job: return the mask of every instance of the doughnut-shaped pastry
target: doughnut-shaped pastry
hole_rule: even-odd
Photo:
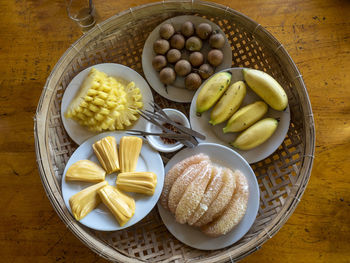
[[[215,199],[211,204],[208,209],[204,214],[198,221],[194,223],[194,226],[200,227],[205,225],[212,221],[217,217],[220,215],[220,214],[225,208],[230,201],[236,187],[236,183],[235,176],[233,172],[233,171],[228,168],[223,168],[222,174],[223,180],[223,186]]]
[[[185,169],[189,167],[190,165],[199,163],[204,160],[209,160],[208,156],[202,153],[199,153],[199,154],[189,157],[174,165],[168,172],[165,178],[164,183],[163,189],[160,198],[160,204],[166,209],[168,209],[168,201],[169,193],[173,184],[179,176],[183,173]]]
[[[184,171],[177,179],[172,186],[169,194],[168,201],[168,207],[170,211],[174,214],[175,214],[176,209],[179,202],[182,196],[187,188],[201,170],[211,162],[209,161],[205,160],[197,164],[190,165],[187,169],[184,170]]]
[[[226,234],[234,228],[241,220],[244,216],[246,212],[249,195],[249,188],[247,180],[245,176],[241,172],[237,171],[235,172],[236,182],[236,190],[231,199],[228,205],[224,211],[221,216],[220,216],[212,222],[202,227],[201,230],[207,235],[215,237]]]
[[[211,203],[214,201],[223,185],[223,178],[221,174],[223,168],[213,165],[211,179],[204,194],[202,199],[196,209],[196,210],[188,220],[187,222],[189,225],[193,225],[208,209]]]
[[[194,213],[202,198],[209,182],[211,178],[212,165],[209,162],[197,175],[194,179],[189,185],[186,189],[179,202],[176,209],[175,216],[176,221],[182,224],[186,223],[190,216]]]

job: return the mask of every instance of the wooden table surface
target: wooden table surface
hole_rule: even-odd
[[[253,0],[239,1],[221,0],[216,2],[228,6],[245,14],[265,27],[284,45],[301,72],[308,90],[314,113],[317,140],[315,159],[311,179],[298,207],[282,229],[257,252],[245,258],[242,262],[350,262],[350,193],[349,189],[350,163],[350,1],[344,0],[290,0],[286,1],[270,0]],[[68,18],[65,8],[65,1],[23,0],[12,1],[0,0],[0,187],[0,262],[107,262],[84,246],[66,227],[53,209],[43,189],[37,168],[33,134],[33,119],[40,95],[47,77],[57,61],[71,44],[81,36],[79,28]],[[123,10],[148,2],[144,0],[126,0],[112,1],[94,0],[101,21]]]

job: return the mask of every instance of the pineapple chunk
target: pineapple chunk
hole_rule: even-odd
[[[114,136],[108,136],[96,142],[92,145],[94,152],[96,155],[99,161],[108,174],[110,174],[119,170],[119,161],[118,157],[117,144]]]
[[[69,203],[73,214],[76,219],[78,221],[82,219],[96,207],[100,204],[101,200],[98,194],[99,190],[107,185],[108,185],[107,181],[104,181],[86,188],[74,195],[69,199]]]
[[[117,178],[116,183],[118,189],[123,190],[127,192],[133,192],[140,193],[148,195],[152,195],[154,194],[157,183],[157,177],[155,173],[151,172],[127,172],[123,173],[119,173]]]
[[[134,82],[130,82],[126,87],[125,92],[126,90],[126,102],[124,110],[118,119],[119,122],[126,127],[132,125],[132,122],[136,121],[139,117],[138,110],[139,109],[143,108],[142,97],[140,90],[136,87]]]
[[[115,217],[120,225],[121,226],[125,225],[131,218],[135,212],[135,200],[129,196],[125,194],[120,191],[115,187],[108,185],[97,191],[102,201],[109,209]]]
[[[142,139],[138,137],[132,136],[123,136],[120,141],[119,149],[119,153],[120,167],[121,172],[133,172],[135,171],[139,155],[141,150],[142,144]]]
[[[98,131],[122,129],[133,124],[139,117],[137,110],[143,107],[141,91],[136,87],[134,82],[131,82],[126,85],[112,77],[108,76],[104,73],[94,68],[93,67],[83,82],[79,90],[69,106],[65,114],[66,118],[72,118],[80,124],[85,126],[92,131]]]
[[[79,160],[69,167],[66,173],[65,180],[68,181],[81,181],[97,183],[105,180],[105,177],[106,173],[104,169],[95,163],[89,160]]]

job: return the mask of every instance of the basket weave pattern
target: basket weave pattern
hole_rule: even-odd
[[[44,187],[54,207],[62,219],[73,232],[94,251],[108,259],[121,262],[164,261],[184,262],[190,260],[205,262],[223,262],[242,258],[256,250],[277,232],[294,210],[308,182],[313,159],[314,145],[314,127],[310,103],[301,76],[284,48],[259,25],[233,10],[212,3],[184,1],[170,1],[145,6],[124,12],[105,21],[75,43],[60,60],[49,77],[39,103],[35,125],[36,143],[39,169]],[[60,115],[60,106],[64,90],[74,76],[84,69],[95,64],[110,62],[122,64],[132,68],[143,75],[141,60],[143,46],[150,32],[161,22],[176,15],[196,15],[206,18],[219,25],[226,35],[232,48],[232,67],[248,67],[262,70],[273,76],[287,90],[291,115],[291,123],[287,136],[281,146],[271,156],[251,166],[257,177],[260,189],[260,206],[257,218],[252,228],[240,241],[225,249],[210,251],[202,251],[191,248],[176,240],[167,230],[160,218],[156,208],[139,223],[127,229],[115,232],[101,232],[88,229],[76,222],[65,206],[60,191],[61,180],[65,165],[77,146],[68,136],[63,126]],[[153,92],[155,101],[164,107],[178,108],[188,116],[189,104],[182,104],[168,101]],[[174,154],[163,154],[164,163]]]

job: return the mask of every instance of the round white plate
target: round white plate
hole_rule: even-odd
[[[75,96],[81,85],[83,81],[88,74],[90,72],[91,68],[95,68],[105,73],[110,76],[123,79],[127,81],[134,81],[137,87],[140,89],[144,106],[144,109],[153,110],[149,104],[153,100],[153,96],[150,87],[142,76],[132,69],[123,65],[112,63],[105,63],[101,64],[98,64],[85,69],[75,76],[69,84],[66,89],[63,96],[61,106],[61,116],[63,124],[68,134],[74,142],[79,145],[89,138],[94,136],[99,133],[90,131],[85,127],[81,125],[75,121],[69,118],[67,119],[64,115],[71,101]],[[132,127],[134,129],[142,130],[146,127],[146,122],[143,118],[139,118]]]
[[[204,153],[210,157],[213,163],[227,167],[233,170],[239,170],[246,176],[249,186],[249,197],[246,214],[237,226],[231,231],[225,235],[216,238],[210,237],[206,235],[196,228],[185,224],[180,224],[175,221],[175,217],[167,210],[165,210],[158,202],[158,209],[161,217],[168,230],[179,240],[185,244],[192,247],[204,250],[211,250],[224,248],[236,242],[246,234],[253,224],[257,215],[259,204],[260,195],[258,183],[254,173],[250,166],[241,156],[231,149],[221,145],[210,143],[200,143],[197,147],[184,149],[177,153],[167,164],[165,168],[165,174],[172,166],[186,158],[195,154]]]
[[[137,171],[149,171],[154,172],[157,176],[157,184],[154,195],[150,196],[134,193],[126,193],[135,199],[136,203],[136,208],[134,216],[122,227],[120,227],[117,221],[105,205],[102,203],[79,222],[88,227],[96,230],[107,231],[111,231],[123,229],[133,225],[145,217],[153,208],[157,202],[162,191],[164,180],[164,168],[162,160],[158,152],[152,149],[144,139],[136,170]],[[68,168],[74,163],[80,160],[87,159],[99,163],[93,151],[92,146],[93,143],[107,136],[114,136],[119,146],[119,141],[125,134],[122,132],[110,132],[101,134],[89,139],[77,148],[70,158],[65,168],[62,180],[62,194],[66,205],[71,213],[69,202],[70,197],[87,187],[93,185],[93,183],[65,181],[65,175]],[[106,179],[110,185],[116,186],[116,173],[106,176]]]
[[[200,90],[206,82],[204,82],[198,90],[193,98],[190,109],[190,122],[193,129],[200,131],[206,136],[205,142],[211,142],[221,144],[232,148],[245,158],[248,163],[254,163],[264,159],[275,151],[282,143],[288,131],[290,122],[290,111],[289,106],[283,111],[278,111],[274,110],[270,107],[264,118],[268,117],[272,117],[279,120],[278,126],[274,134],[265,142],[259,146],[250,150],[245,151],[234,148],[230,143],[236,138],[239,133],[230,133],[224,134],[222,130],[225,126],[226,122],[214,126],[209,123],[211,110],[204,112],[201,116],[197,116],[196,111],[196,101]],[[242,104],[241,107],[262,99],[259,97],[247,86],[247,92]],[[242,72],[242,68],[232,68],[226,70],[232,72],[232,77],[231,84],[240,80],[244,80]]]
[[[218,30],[225,38],[225,44],[222,50],[224,55],[224,59],[221,65],[216,68],[216,72],[220,71],[226,68],[230,68],[232,64],[232,51],[229,43],[224,33],[218,25],[204,18],[195,16],[178,16],[168,19],[159,25],[151,32],[144,45],[142,56],[142,65],[145,76],[152,88],[160,95],[170,100],[177,102],[191,102],[191,101],[196,91],[191,91],[184,88],[184,78],[178,77],[173,85],[168,85],[166,89],[163,83],[160,82],[159,77],[159,73],[152,67],[152,60],[156,55],[153,49],[153,43],[160,38],[159,33],[159,28],[166,23],[171,23],[174,27],[176,32],[181,30],[181,24],[187,21],[191,21],[195,26],[201,23],[205,22],[210,24],[214,30]],[[203,41],[203,47],[201,51],[203,51],[205,55],[210,49],[208,41]]]

